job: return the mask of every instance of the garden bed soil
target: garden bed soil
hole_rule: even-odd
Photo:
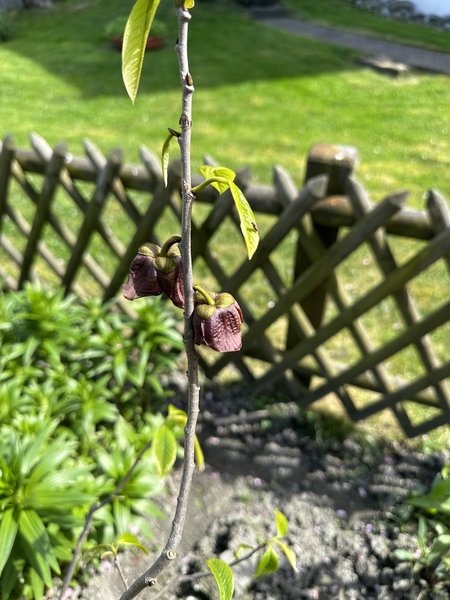
[[[411,564],[397,561],[393,553],[396,548],[416,552],[415,526],[404,522],[404,502],[409,490],[427,489],[444,462],[450,459],[449,453],[424,453],[401,443],[382,443],[353,434],[341,440],[336,422],[332,427],[334,436],[325,437],[329,425],[309,416],[298,416],[296,409],[287,403],[278,418],[264,411],[255,412],[249,395],[236,390],[220,391],[216,389],[207,391],[203,400],[203,412],[206,416],[200,434],[208,467],[195,475],[185,533],[180,552],[181,559],[165,577],[164,582],[172,580],[172,587],[142,592],[141,598],[204,600],[219,598],[211,577],[181,584],[175,582],[178,575],[205,570],[205,558],[218,556],[230,562],[239,544],[255,545],[275,533],[274,510],[282,510],[290,521],[286,541],[296,552],[298,574],[294,573],[287,562],[281,558],[281,568],[277,573],[256,579],[252,577],[257,561],[256,557],[235,567],[236,583],[235,599],[244,600],[292,600],[307,599],[384,600],[419,599],[440,600],[449,597],[450,587],[434,587],[414,573]],[[112,566],[104,562],[98,575],[92,578],[88,588],[72,596],[92,600],[118,599],[123,588]],[[151,562],[150,557],[129,553],[121,558],[129,582],[143,572]],[[170,520],[155,523],[155,550],[165,542]],[[161,506],[170,516],[173,512],[176,500],[175,494]],[[174,476],[176,488],[179,478],[178,470]]]

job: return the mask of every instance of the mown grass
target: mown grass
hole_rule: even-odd
[[[279,163],[289,169],[298,183],[302,180],[305,157],[309,147],[320,140],[355,145],[361,154],[360,177],[376,199],[397,188],[410,188],[413,206],[421,206],[421,194],[431,186],[449,193],[449,78],[414,74],[400,79],[391,79],[355,65],[355,52],[271,30],[250,20],[241,12],[225,9],[220,5],[200,5],[196,8],[191,28],[191,69],[195,79],[193,159],[195,169],[206,152],[232,167],[251,166],[257,180],[270,181],[272,165]],[[167,126],[177,127],[180,107],[176,58],[170,42],[165,50],[147,55],[141,89],[136,105],[132,107],[124,92],[120,71],[120,55],[109,47],[102,34],[105,25],[114,14],[128,10],[132,3],[115,0],[83,4],[66,0],[53,11],[44,13],[21,13],[18,20],[19,32],[16,39],[0,47],[2,82],[0,90],[0,111],[1,135],[11,131],[20,145],[26,145],[29,131],[35,130],[54,144],[64,138],[73,154],[81,151],[81,138],[90,137],[106,152],[119,145],[123,148],[129,161],[137,160],[137,147],[143,143],[159,153]],[[170,3],[161,3],[175,40],[176,30]]]
[[[448,33],[441,32],[429,27],[397,20],[388,19],[362,10],[351,4],[349,0],[283,0],[283,4],[287,7],[292,15],[297,15],[301,18],[378,37],[385,39],[446,52],[450,52],[450,41]]]
[[[413,74],[393,80],[356,65],[356,52],[274,31],[248,19],[245,14],[224,4],[197,4],[191,24],[190,63],[196,87],[194,98],[193,167],[200,166],[204,154],[212,155],[221,163],[235,169],[249,164],[257,181],[270,182],[272,165],[281,163],[301,185],[307,149],[319,141],[356,145],[362,158],[358,175],[375,200],[402,187],[411,189],[410,205],[422,208],[425,189],[436,187],[450,197],[450,90],[447,77]],[[120,75],[120,56],[103,38],[103,29],[111,17],[128,11],[133,3],[114,0],[79,3],[67,0],[48,12],[24,12],[18,15],[18,37],[0,48],[3,81],[0,90],[0,136],[12,133],[20,146],[27,146],[27,135],[34,129],[53,145],[64,139],[73,155],[81,153],[83,137],[89,137],[106,153],[116,146],[122,147],[129,162],[137,161],[137,149],[142,143],[159,154],[167,126],[177,127],[180,105],[176,57],[170,42],[164,50],[147,55],[140,92],[134,108],[126,96]],[[369,278],[364,256],[357,254],[339,270],[350,297],[358,294]],[[377,344],[391,334],[398,315],[381,308],[366,320]],[[415,291],[425,313],[430,301],[448,282],[443,267],[428,277],[426,287],[418,280]],[[213,251],[232,260],[244,248],[236,232],[215,247]],[[109,206],[105,218],[126,244],[131,234],[117,210]],[[251,293],[256,312],[263,310],[271,299],[266,284],[260,277]],[[115,263],[107,257],[103,244],[96,240],[91,249],[106,270],[112,272]],[[329,346],[344,360],[353,360],[355,350],[336,339]],[[168,21],[172,41],[177,35],[170,2],[161,4],[162,17]],[[81,222],[78,212],[62,204],[58,214],[75,226]],[[396,363],[395,372],[415,371],[408,355]],[[447,352],[445,331],[435,334],[442,358]],[[57,255],[65,256],[60,242],[54,235],[47,243]],[[289,267],[283,268],[287,254],[276,258],[282,274],[289,278]],[[270,225],[270,218],[259,223],[263,234]],[[378,327],[380,318],[384,318],[385,328]],[[411,249],[402,248],[400,259]],[[24,201],[17,195],[18,207]]]

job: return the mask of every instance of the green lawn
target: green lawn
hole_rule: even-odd
[[[356,145],[362,160],[357,174],[375,200],[404,187],[410,189],[410,206],[423,207],[423,192],[434,186],[450,198],[450,89],[447,76],[412,74],[394,80],[358,66],[355,52],[272,30],[247,18],[243,12],[222,3],[212,4],[197,2],[191,24],[190,65],[196,88],[194,99],[193,166],[197,169],[206,153],[233,170],[249,165],[257,181],[269,183],[273,164],[285,166],[300,186],[308,148],[319,141]],[[167,126],[177,128],[180,106],[178,72],[173,44],[146,57],[140,93],[134,108],[126,96],[120,73],[120,55],[110,47],[101,34],[109,19],[130,9],[132,2],[117,0],[64,1],[48,12],[23,12],[18,15],[18,36],[0,47],[2,82],[0,89],[0,137],[12,132],[19,146],[28,146],[27,135],[35,130],[53,145],[64,139],[73,155],[82,152],[82,138],[89,137],[105,152],[121,145],[129,162],[137,162],[139,145],[144,144],[159,154]],[[417,285],[419,298],[432,297],[442,288],[442,269],[433,276],[427,286]],[[350,263],[341,269],[355,291],[365,280],[365,273]],[[176,25],[170,1],[161,3],[161,15],[169,22],[171,40],[176,39]],[[268,303],[263,289],[254,294],[262,308]],[[381,334],[377,327],[379,315],[374,313],[371,321],[376,335]],[[437,340],[441,352],[445,352],[445,334]],[[396,369],[406,369],[410,360],[407,356]],[[110,213],[106,218],[113,223],[118,217]],[[49,244],[58,253],[57,240]],[[240,251],[241,241],[233,234]],[[75,221],[76,211],[69,217]]]
[[[376,198],[399,188],[410,188],[412,205],[421,206],[421,194],[429,187],[438,187],[445,193],[450,193],[448,124],[450,115],[450,90],[447,77],[413,74],[400,79],[391,79],[357,66],[354,52],[271,30],[246,18],[242,13],[224,10],[221,5],[199,5],[192,20],[191,67],[197,91],[194,97],[193,166],[200,165],[203,154],[208,153],[232,167],[251,165],[258,180],[269,182],[273,164],[283,164],[300,184],[307,149],[315,142],[324,141],[355,145],[361,154],[360,177]],[[22,13],[19,17],[19,32],[15,40],[1,46],[2,84],[0,91],[0,135],[11,132],[22,146],[27,144],[27,134],[33,129],[53,143],[66,140],[72,153],[80,153],[82,137],[89,137],[106,152],[118,145],[124,147],[128,161],[136,161],[139,144],[145,144],[159,153],[166,127],[177,125],[179,109],[178,77],[175,56],[170,43],[164,50],[147,55],[141,91],[134,108],[124,93],[120,71],[120,56],[103,40],[102,31],[110,16],[129,9],[132,3],[116,0],[92,2],[81,5],[67,0],[48,12]],[[160,5],[167,14],[174,40],[177,26],[171,16],[170,2]]]
[[[434,49],[450,53],[450,37],[448,33],[440,32],[431,28],[411,23],[387,19],[362,10],[351,4],[349,0],[283,0],[283,4],[287,7],[292,15],[297,15],[301,18],[354,31],[408,44]]]

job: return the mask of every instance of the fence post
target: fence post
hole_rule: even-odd
[[[317,144],[310,149],[307,159],[305,177],[305,182],[314,177],[325,174],[329,177],[326,196],[341,195],[345,194],[347,179],[352,173],[357,163],[358,157],[356,148],[346,146],[325,144]],[[322,282],[302,300],[301,305],[312,326],[317,330],[323,319],[326,303],[326,282]],[[299,232],[294,267],[293,282],[310,267],[312,263],[305,249],[300,231]],[[330,246],[337,240],[338,228],[314,224],[314,234],[319,237],[325,248]],[[290,318],[286,344],[287,351],[299,342],[298,331]],[[311,378],[301,373],[296,373],[297,378],[308,388]]]

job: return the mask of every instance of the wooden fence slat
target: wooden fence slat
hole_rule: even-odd
[[[58,259],[50,250],[42,239],[38,241],[37,252],[44,260],[53,272],[60,278],[62,278],[64,273],[64,267]],[[24,237],[28,238],[31,231],[31,227],[24,217],[9,204],[7,207],[7,213],[12,223],[16,226],[18,230]],[[13,247],[11,243],[9,248],[4,247],[11,258],[18,266],[22,266],[23,255],[16,250],[12,251]],[[84,297],[85,294],[82,287],[77,285],[74,289],[75,294],[80,297]],[[36,279],[32,271],[30,274],[29,281],[34,282]],[[17,285],[15,285],[12,289],[17,289]]]
[[[383,274],[387,275],[395,271],[398,267],[397,263],[383,232],[379,230],[372,235],[368,240],[374,254]],[[411,327],[419,320],[419,316],[408,292],[407,289],[402,287],[393,294],[394,299],[406,325]],[[348,183],[348,195],[357,217],[362,218],[370,209],[370,202],[367,195],[361,185],[354,180],[350,179]],[[428,371],[432,370],[438,365],[438,361],[433,352],[429,339],[425,337],[418,340],[416,346],[421,358],[423,364]],[[443,384],[439,383],[436,389],[436,393],[444,410],[449,410],[449,400],[446,389]]]
[[[247,305],[240,296],[238,292],[240,284],[233,284],[231,280],[238,278],[244,281],[258,268],[262,266],[273,248],[279,243],[290,229],[292,223],[298,216],[307,211],[316,199],[322,197],[328,180],[325,176],[311,181],[300,194],[296,202],[285,210],[277,222],[261,241],[259,246],[252,260],[244,262],[230,280],[211,253],[205,239],[204,240],[202,255],[214,274],[221,284],[223,289],[233,294],[240,305],[246,322],[251,325],[255,320]],[[272,360],[274,355],[271,345],[263,333],[257,341],[263,350],[265,360]],[[199,228],[193,222],[193,239],[196,239],[198,234],[204,238],[205,232],[203,225]],[[207,367],[209,372],[214,367]],[[217,208],[217,213],[221,209]]]
[[[344,238],[338,241],[330,248],[328,252],[294,282],[291,287],[265,315],[259,319],[243,337],[243,344],[249,344],[253,342],[273,323],[282,316],[289,306],[296,302],[300,302],[305,297],[322,281],[328,278],[330,274],[346,257],[360,246],[371,233],[386,222],[392,214],[400,209],[405,200],[406,194],[401,193],[387,197],[372,209],[370,214],[356,224]],[[232,360],[224,354],[215,365],[214,373],[216,373]],[[288,367],[295,366],[295,362]],[[288,357],[291,352],[287,352]]]
[[[111,299],[122,286],[128,273],[130,265],[137,252],[139,247],[145,243],[151,241],[158,243],[158,239],[154,232],[156,225],[165,209],[174,190],[174,177],[172,169],[169,169],[168,176],[168,184],[166,188],[161,180],[159,186],[156,191],[153,200],[149,205],[147,210],[141,218],[137,226],[133,237],[121,258],[114,274],[109,284],[105,289],[103,297],[104,301]]]
[[[206,240],[205,241],[201,255],[219,283],[221,291],[227,290],[226,284],[227,276],[220,264],[213,255]],[[258,342],[258,346],[266,361],[273,360],[274,356],[273,349],[266,335],[262,334]],[[249,327],[255,320],[251,311],[239,292],[235,292],[235,299],[239,304],[243,313],[244,320]],[[255,380],[248,368],[239,355],[237,366],[247,381]],[[193,241],[199,239],[203,239],[200,232],[204,232],[204,228],[202,224],[199,228],[193,221],[192,226],[192,233]],[[201,365],[207,375],[212,367],[202,360]],[[193,243],[193,256],[194,260],[199,256],[196,251],[199,251],[199,245]]]
[[[401,207],[407,194],[395,194],[378,204],[372,204],[362,187],[348,178],[353,166],[352,157],[341,170],[341,155],[336,156],[335,147],[319,147],[306,175],[322,173],[325,167],[329,176],[327,189],[306,204],[298,199],[309,191],[299,191],[290,177],[282,168],[275,168],[272,186],[252,184],[250,169],[238,170],[236,180],[256,213],[277,216],[268,227],[251,262],[237,257],[231,272],[210,242],[225,222],[239,230],[239,220],[230,193],[221,196],[210,186],[197,195],[196,202],[209,202],[210,208],[193,221],[193,262],[201,260],[217,282],[218,291],[230,291],[240,304],[244,314],[243,349],[238,355],[201,352],[200,365],[210,378],[231,363],[255,391],[276,382],[295,393],[298,402],[307,405],[327,393],[335,393],[353,421],[386,409],[393,411],[402,429],[411,436],[450,421],[450,393],[445,380],[450,364],[444,356],[440,365],[428,334],[449,321],[450,301],[421,320],[407,288],[410,281],[437,261],[445,260],[450,270],[450,210],[438,192],[429,191],[427,213]],[[31,150],[15,149],[13,139],[7,137],[0,145],[0,231],[5,218],[26,245],[25,261],[12,236],[0,233],[0,245],[7,260],[0,267],[3,289],[14,289],[15,283],[9,275],[9,264],[22,273],[22,279],[37,279],[38,270],[28,261],[37,254],[68,290],[72,289],[80,296],[86,295],[77,271],[82,264],[103,291],[104,301],[114,296],[121,287],[140,244],[150,241],[158,242],[159,225],[170,211],[178,222],[181,217],[181,177],[179,160],[169,166],[169,187],[163,185],[160,159],[143,146],[140,150],[140,165],[125,165],[114,152],[107,159],[89,139],[85,143],[86,156],[76,157],[66,152],[55,170],[55,152],[43,137],[30,134]],[[363,244],[370,247],[383,280],[353,301],[347,295],[336,268]],[[391,296],[406,327],[395,338],[375,349],[361,317]],[[384,364],[406,347],[416,349],[422,373],[409,383],[388,373]],[[56,191],[61,189],[84,215],[78,233],[73,230],[71,223],[48,206]],[[126,248],[114,234],[115,222],[108,226],[102,212],[110,196],[134,232]],[[328,357],[327,342],[340,333],[350,336],[350,343],[359,356],[345,366]],[[392,249],[392,235],[427,241],[407,263],[398,265]],[[35,206],[33,222],[29,223],[8,199],[11,176]],[[111,277],[87,251],[93,236],[107,247],[107,256],[117,256],[120,264]],[[254,277],[263,279],[273,302],[257,310],[246,299]],[[47,222],[71,254],[66,261],[54,256],[44,241]],[[424,415],[425,421],[416,425],[409,413],[410,400],[433,408],[437,416]],[[371,404],[354,402],[354,387],[373,391]],[[150,196],[148,206],[143,212],[129,190],[143,191]],[[325,324],[321,323],[322,308],[329,298],[337,311]],[[117,299],[124,312],[134,313],[134,304]],[[323,379],[311,393],[307,387],[311,376]],[[284,338],[269,335],[280,321]],[[89,200],[80,181],[95,189]],[[30,172],[45,176],[42,183],[35,184]],[[290,251],[286,242],[295,234],[295,240]],[[214,159],[206,156],[203,163],[215,165]],[[204,179],[193,175],[193,186]],[[294,270],[293,285],[286,280]]]
[[[136,223],[140,222],[141,214],[127,193],[126,190],[119,177],[120,169],[116,169],[115,176],[110,183],[110,190],[117,199],[124,210],[132,220]],[[107,165],[107,159],[95,144],[86,138],[83,142],[84,147],[87,155],[98,172],[103,172]]]
[[[432,190],[427,193],[427,208],[433,229],[435,233],[440,233],[446,229],[450,229],[450,210],[446,201],[438,192]],[[444,257],[450,270],[450,256],[448,255]]]
[[[75,184],[67,168],[66,163],[68,158],[66,153],[65,160],[65,165],[60,172],[60,185],[73,200],[82,213],[87,210],[88,202]],[[98,233],[116,256],[121,256],[124,251],[124,247],[119,240],[115,237],[110,229],[105,226],[100,219],[98,225]],[[45,139],[34,132],[30,134],[30,142],[37,155],[45,162],[49,162],[52,152],[51,147]],[[68,246],[72,247],[74,244],[72,243]]]
[[[22,260],[22,255],[6,235],[2,234],[1,237],[1,246],[16,265],[21,266]],[[16,289],[17,287],[17,283],[14,287]]]
[[[350,381],[348,385],[374,392],[385,393],[384,390],[374,378],[370,371],[360,374]],[[429,389],[417,393],[408,399],[418,404],[420,404],[426,407],[439,408],[439,403],[436,398],[434,391]],[[313,361],[311,355],[304,357],[298,364],[298,369],[303,371],[305,375],[310,377],[315,376],[323,378],[323,372],[319,367],[312,365]],[[393,384],[392,388],[396,389],[404,384],[404,380],[400,377],[390,375],[389,377]],[[345,364],[333,359],[332,364],[334,368],[334,372],[339,372],[345,370]],[[258,359],[262,358],[256,347],[247,354]],[[278,359],[282,357],[280,352]]]
[[[319,176],[319,177],[309,180],[298,196],[298,199],[285,208],[280,217],[261,241],[251,260],[243,262],[239,269],[229,277],[224,283],[226,289],[233,293],[247,280],[256,268],[260,267],[267,259],[272,251],[290,231],[293,223],[300,219],[311,207],[316,201],[323,197],[327,184],[327,180],[326,176]]]
[[[373,353],[364,357],[355,365],[338,374],[337,376],[328,381],[310,394],[313,401],[334,390],[336,386],[344,385],[357,375],[366,371],[375,365],[384,361],[411,344],[416,344],[417,340],[421,338],[447,320],[450,313],[450,302],[448,302],[439,309],[414,325]],[[437,370],[429,371],[424,377]]]
[[[30,272],[42,231],[49,217],[51,203],[54,197],[59,180],[59,173],[64,163],[64,158],[66,150],[65,144],[58,144],[55,149],[49,162],[43,186],[37,203],[35,215],[23,257],[22,267],[19,278],[18,285],[19,289],[23,287],[25,281],[29,279]]]
[[[387,233],[398,236],[423,240],[429,240],[433,235],[433,231],[427,215],[420,211],[404,207],[401,212],[397,214],[387,221],[384,227]],[[354,226],[356,218],[350,203],[346,197],[342,196],[331,196],[317,203],[313,208],[311,212],[313,219],[315,223],[338,228],[350,228]]]
[[[71,251],[72,252],[75,246],[77,237],[70,230],[57,220],[55,216],[49,213],[49,223]],[[13,174],[16,179],[35,205],[38,203],[39,195],[32,185],[27,179],[18,163],[13,163],[12,168]],[[108,278],[105,274],[88,253],[84,253],[81,258],[82,262],[94,279],[104,288],[107,284]],[[23,233],[24,230],[23,223],[19,226],[18,218],[20,213],[16,213],[15,220],[10,216],[13,221]],[[84,296],[76,291],[82,288],[77,287],[72,288],[77,295]],[[28,238],[30,227],[27,222],[27,234],[24,236]],[[8,207],[8,215],[12,208]],[[20,214],[20,218],[23,222],[24,220]]]
[[[344,194],[346,182],[353,171],[359,156],[355,148],[345,147],[323,143],[314,145],[308,153],[306,166],[305,181],[320,174],[328,174],[328,180],[326,196]],[[306,296],[301,300],[302,307],[315,329],[319,327],[324,314],[327,297],[327,280],[324,280]],[[295,254],[293,280],[296,279],[311,266],[311,262],[304,251],[302,235],[299,235]],[[329,247],[336,242],[339,229],[322,225],[316,225],[314,229],[314,236],[318,238],[324,247]],[[288,348],[295,344],[296,338],[288,333],[286,344]]]
[[[96,228],[107,197],[110,191],[112,183],[120,167],[122,156],[122,152],[118,149],[111,153],[103,170],[100,172],[96,189],[93,197],[86,211],[84,220],[79,231],[77,242],[72,252],[72,255],[68,262],[62,283],[67,292],[71,290],[72,283],[81,264],[83,255]]]
[[[3,220],[7,203],[10,179],[11,179],[11,167],[14,157],[16,149],[15,142],[12,136],[8,135],[3,140],[1,144],[0,157],[0,234],[2,230]]]
[[[375,306],[425,269],[443,255],[450,251],[450,230],[446,230],[437,236],[420,252],[388,276],[377,286],[371,290],[364,296],[317,331],[314,336],[301,342],[295,347],[285,353],[284,360],[273,368],[270,374],[272,380],[278,376],[279,372],[296,364],[298,360],[310,353],[319,345],[324,343],[355,320]],[[263,377],[259,382],[260,387],[265,382]],[[411,329],[421,326],[421,321]],[[263,317],[256,325],[260,326]],[[435,317],[436,312],[430,316]],[[252,333],[256,330],[254,326]]]
[[[393,404],[407,400],[426,388],[434,386],[440,381],[450,376],[450,362],[443,365],[402,387],[395,390],[384,396],[378,401],[366,407],[360,411],[359,419],[363,419],[373,415],[382,410],[389,408]],[[449,418],[448,413],[441,413],[437,418],[439,424],[443,424],[448,423]],[[314,403],[314,398],[312,397],[307,399]],[[434,425],[427,428],[426,430],[431,429]],[[416,430],[413,435],[417,435]]]
[[[317,326],[310,320],[310,316],[303,306],[300,308],[298,304],[292,304],[289,314],[289,324],[286,342],[286,349],[290,348],[290,339],[301,340],[312,335]],[[311,242],[308,242],[309,236],[303,226],[304,221],[312,222],[306,213],[296,226],[298,233],[298,246],[302,251],[307,253],[311,262],[317,260],[326,250],[318,236],[312,235],[314,231],[311,227]],[[296,187],[293,181],[285,170],[279,167],[274,170],[274,183],[280,202],[285,204],[295,201]],[[319,367],[317,374],[328,379],[333,371],[333,365],[321,348],[317,348],[312,354]],[[336,393],[349,414],[353,414],[356,410],[353,401],[345,388],[339,388]],[[310,374],[306,374],[297,364],[292,371],[300,376],[300,381],[304,381],[308,386],[311,378]],[[335,277],[332,272],[325,286],[332,296],[335,288],[334,281]],[[279,289],[277,294],[281,296],[286,290]],[[312,253],[311,243],[317,251]],[[270,276],[274,277],[278,275],[276,271]],[[266,263],[271,266],[270,261]]]
[[[433,236],[431,225],[426,215],[420,211],[404,207],[403,211],[385,224],[387,233],[398,236],[427,240]],[[338,228],[345,227],[352,227],[355,222],[355,217],[347,200],[343,196],[326,198],[319,202],[313,207],[311,212],[316,223]],[[263,185],[251,184],[246,191],[246,196],[255,213],[261,213],[271,215],[278,215],[283,208],[273,188]],[[142,165],[123,165],[119,173],[120,178],[125,186],[129,189],[154,192],[157,186]],[[94,183],[97,178],[97,172],[90,160],[84,157],[75,157],[69,156],[66,162],[66,167],[72,179]],[[32,173],[43,173],[43,165],[33,150],[17,149],[16,158],[23,170]],[[207,187],[198,194],[196,200],[203,203],[212,203],[216,196],[211,187]],[[193,186],[197,185],[204,179],[194,174],[193,179]]]

